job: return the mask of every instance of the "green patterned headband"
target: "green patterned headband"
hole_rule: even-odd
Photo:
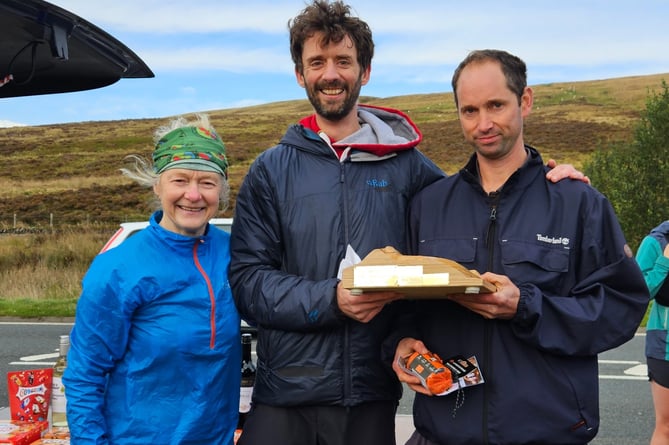
[[[226,177],[228,164],[225,154],[225,146],[221,139],[215,131],[199,127],[183,127],[174,130],[162,137],[156,145],[153,155],[154,171],[159,174],[166,170],[173,168],[183,168],[192,170],[209,171],[216,172]]]

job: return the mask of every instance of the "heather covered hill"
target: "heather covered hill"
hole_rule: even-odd
[[[0,229],[16,226],[37,227],[94,223],[112,227],[125,220],[146,219],[152,210],[149,206],[151,194],[122,177],[118,171],[124,164],[123,158],[129,154],[149,154],[152,147],[151,136],[154,129],[167,119],[155,119],[90,122],[30,127],[0,128],[0,175],[3,185],[0,189]],[[660,89],[662,80],[669,80],[669,74],[654,75],[581,82],[536,85],[534,111],[526,123],[526,141],[540,150],[546,159],[551,157],[561,162],[572,163],[580,168],[594,150],[607,148],[614,142],[631,140],[633,127],[645,105],[649,93]],[[206,111],[226,143],[231,164],[230,173],[233,200],[249,165],[260,152],[276,143],[288,126],[312,111],[307,99],[244,108]],[[363,97],[360,102],[401,109],[418,124],[425,136],[420,148],[449,174],[458,170],[472,150],[463,143],[451,92],[384,98]],[[231,208],[220,216],[232,216]]]

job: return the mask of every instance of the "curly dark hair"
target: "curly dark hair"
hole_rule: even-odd
[[[371,30],[366,22],[357,17],[351,15],[351,7],[340,1],[330,2],[326,0],[315,0],[302,11],[299,15],[288,21],[288,25],[290,36],[290,49],[292,59],[298,72],[303,73],[302,55],[305,41],[317,33],[322,33],[321,44],[338,43],[348,36],[353,42],[357,51],[357,58],[362,70],[366,70],[371,64],[374,48]]]

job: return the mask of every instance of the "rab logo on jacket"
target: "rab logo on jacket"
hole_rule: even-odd
[[[385,188],[389,186],[389,182],[387,180],[369,179],[366,184],[374,188]]]

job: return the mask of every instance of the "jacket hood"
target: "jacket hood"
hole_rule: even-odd
[[[664,221],[656,227],[651,230],[650,233],[651,237],[653,235],[659,234],[657,235],[664,236],[669,235],[669,221]]]
[[[399,110],[368,105],[358,105],[358,117],[361,127],[358,131],[338,141],[331,143],[332,148],[343,150],[349,149],[353,152],[365,152],[382,157],[392,155],[396,152],[415,148],[422,140],[422,134],[416,124],[412,122],[410,118]],[[328,142],[327,134],[318,135],[302,124],[303,131],[313,134],[305,136],[309,139]],[[293,139],[287,140],[288,133],[281,142],[297,145]],[[352,158],[357,155],[353,153]]]

